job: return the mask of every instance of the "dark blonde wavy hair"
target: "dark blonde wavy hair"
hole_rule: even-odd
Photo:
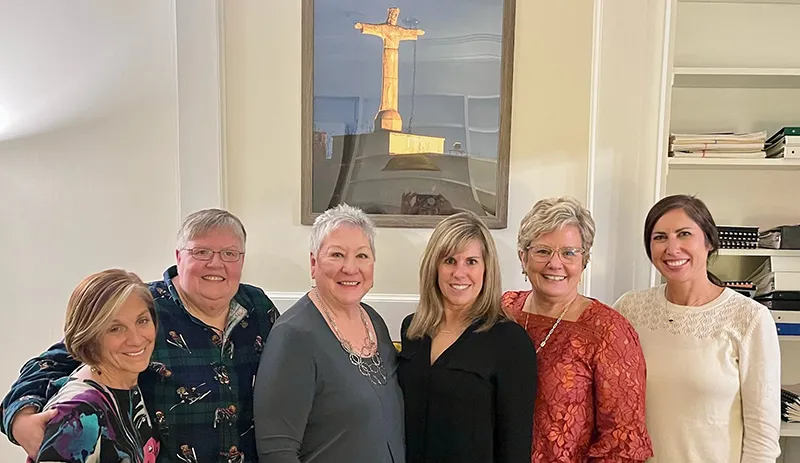
[[[69,354],[77,360],[95,367],[101,362],[100,349],[100,342],[106,330],[125,302],[131,296],[139,297],[146,305],[153,321],[157,328],[157,317],[152,296],[147,286],[136,274],[120,269],[109,269],[87,276],[74,290],[68,302],[64,326],[65,346]]]
[[[495,243],[488,228],[478,216],[471,212],[462,212],[447,217],[436,226],[423,254],[420,269],[420,302],[407,332],[408,339],[417,339],[426,335],[433,336],[444,319],[444,297],[438,284],[438,266],[448,257],[462,251],[474,240],[480,243],[485,267],[482,290],[469,311],[468,317],[472,322],[481,321],[477,331],[487,331],[499,321],[507,318],[501,304],[502,287],[499,263]]]

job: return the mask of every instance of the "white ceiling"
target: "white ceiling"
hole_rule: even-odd
[[[173,97],[175,93],[175,18],[172,3],[165,0],[112,1],[104,0],[3,0],[0,4],[0,141],[50,131],[79,119],[98,117],[131,104],[157,98]]]

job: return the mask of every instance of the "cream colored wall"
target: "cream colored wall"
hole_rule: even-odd
[[[227,176],[228,208],[243,220],[250,234],[245,279],[266,289],[269,293],[306,291],[310,283],[308,267],[308,227],[300,225],[300,148],[301,2],[280,0],[240,0],[225,3],[225,49]],[[532,2],[517,0],[517,11],[508,229],[495,231],[506,288],[525,288],[515,251],[517,223],[538,198],[553,195],[573,195],[584,201],[586,194],[593,3],[589,0],[562,2]],[[429,230],[380,229],[377,239],[376,283],[372,294],[416,294],[419,259],[429,235]]]

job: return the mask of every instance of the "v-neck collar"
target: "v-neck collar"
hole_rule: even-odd
[[[426,335],[424,338],[423,349],[427,354],[426,361],[430,368],[432,368],[440,364],[444,364],[443,357],[452,357],[454,351],[456,347],[466,341],[470,337],[472,336],[479,322],[477,321],[469,325],[459,336],[455,341],[451,344],[437,357],[435,361],[431,362],[432,342],[432,337]]]

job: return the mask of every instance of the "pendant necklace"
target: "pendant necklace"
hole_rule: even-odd
[[[557,319],[552,326],[547,334],[543,340],[536,349],[537,355],[541,349],[545,346],[548,340],[557,327],[558,326],[569,309],[578,297],[578,295],[576,295],[569,304],[567,304]],[[526,312],[525,327],[526,333],[528,329],[528,324],[530,312]],[[530,305],[533,306],[533,303]]]

